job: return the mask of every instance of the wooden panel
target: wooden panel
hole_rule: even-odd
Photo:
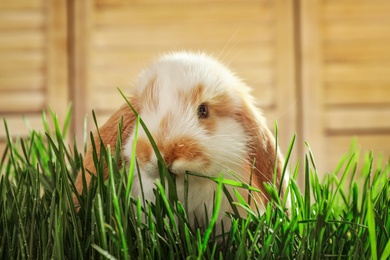
[[[93,5],[92,0],[85,0],[83,1],[68,1],[67,7],[68,9],[67,13],[68,25],[69,51],[68,55],[69,63],[73,65],[69,67],[69,82],[68,80],[70,98],[72,101],[73,106],[72,121],[74,128],[75,141],[76,141],[80,150],[82,149],[83,142],[85,113],[90,113],[92,108],[91,104],[93,100],[92,95],[88,95],[90,92],[90,86],[89,82],[90,70],[92,64],[90,59],[91,47],[92,20],[92,11]]]
[[[320,10],[319,1],[303,0],[300,12],[301,12],[301,18],[299,24],[302,36],[300,40],[301,61],[301,95],[302,103],[301,112],[302,136],[300,140],[308,142],[315,156],[319,172],[322,172],[327,166],[327,160],[324,155],[325,155],[326,142],[324,134],[323,105],[322,107],[323,97],[323,87],[322,70],[323,68],[321,46],[322,37],[320,27]]]
[[[19,92],[15,91],[9,91],[5,92],[1,91],[0,94],[0,112],[38,112],[44,108],[45,100],[45,94],[41,91],[23,91]]]
[[[111,25],[118,26],[118,25],[127,27],[132,25],[155,26],[166,24],[174,25],[179,23],[194,24],[200,24],[220,22],[228,24],[233,24],[237,21],[245,21],[245,23],[254,22],[262,22],[271,21],[273,14],[272,6],[268,3],[264,3],[255,2],[244,4],[238,1],[234,3],[225,3],[222,9],[220,3],[211,2],[206,5],[197,3],[189,3],[174,5],[165,3],[156,3],[152,5],[138,4],[135,3],[118,8],[98,8],[95,17],[96,25],[101,26]],[[207,19],[201,19],[201,17],[207,17]]]
[[[326,81],[357,81],[355,82],[364,81],[385,81],[390,83],[390,59],[389,61],[372,63],[355,64],[349,64],[335,63],[337,64],[329,63],[324,69],[324,76]]]
[[[149,4],[154,4],[163,2],[166,3],[173,3],[177,4],[184,3],[186,4],[191,3],[196,3],[201,4],[210,3],[210,1],[208,0],[167,0],[163,1],[157,0],[143,0],[142,3]],[[134,3],[134,1],[128,0],[95,0],[96,5],[99,6],[118,5],[125,5],[129,4]],[[271,2],[268,0],[219,0],[215,0],[212,2],[225,3],[223,4],[230,3],[237,3],[235,2],[243,3],[264,2]]]
[[[0,10],[0,29],[32,29],[43,28],[44,24],[44,16],[43,12],[33,12],[30,10]]]
[[[102,48],[107,48],[126,47],[130,48],[138,46],[146,46],[150,47],[169,46],[179,48],[184,44],[188,46],[193,43],[198,44],[204,42],[207,38],[207,42],[220,43],[222,48],[233,34],[235,30],[239,30],[239,34],[237,38],[232,39],[231,44],[238,42],[243,42],[242,38],[248,38],[252,42],[270,41],[272,38],[272,26],[268,25],[250,24],[247,26],[236,26],[220,24],[218,28],[208,27],[201,27],[198,25],[184,26],[179,24],[170,26],[168,31],[166,25],[160,25],[144,28],[142,26],[126,27],[122,28],[118,27],[106,29],[97,30],[94,39],[94,46]]]
[[[325,92],[326,104],[329,105],[367,105],[371,104],[373,105],[390,104],[390,82],[379,82],[375,81],[343,82],[338,81],[327,83]]]
[[[12,116],[10,115],[6,116],[6,120],[11,137],[15,137],[28,136],[31,130],[40,131],[44,131],[42,120],[42,114],[38,113],[34,114],[28,114],[25,116],[20,115]],[[3,122],[3,118],[1,118],[2,123],[0,129],[0,142],[6,140],[6,133],[5,128]]]
[[[356,18],[362,19],[363,18],[367,18],[371,20],[377,18],[388,18],[390,11],[390,3],[386,0],[380,1],[360,1],[357,4],[356,1],[323,1],[323,18],[331,20],[339,19],[343,20],[347,19]]]
[[[327,40],[344,40],[348,39],[357,40],[369,38],[374,38],[382,40],[390,40],[390,29],[388,25],[382,21],[377,22],[373,23],[367,23],[364,21],[360,22],[360,24],[356,24],[356,22],[352,23],[346,23],[346,22],[339,24],[331,24],[323,28],[323,32],[327,35]]]
[[[267,67],[255,66],[257,67],[249,68],[241,68],[240,71],[240,77],[244,79],[248,84],[252,85],[253,88],[256,88],[256,86],[267,85],[272,85],[269,83],[272,83],[274,79],[275,75],[275,70],[271,67]],[[239,68],[236,69],[239,70]]]
[[[16,137],[20,136],[24,137],[29,134],[29,129],[42,130],[41,111],[50,105],[54,112],[59,114],[66,109],[68,100],[67,93],[67,70],[66,52],[68,47],[66,36],[66,1],[26,0],[0,1],[0,28],[1,32],[0,43],[0,118],[6,118],[12,135]],[[5,137],[5,128],[0,126],[0,144],[3,148]],[[26,115],[30,127],[26,126],[22,115]]]
[[[28,8],[35,9],[42,8],[45,0],[27,0],[29,1],[23,0],[4,0],[0,1],[0,8],[3,9],[11,9]]]
[[[44,55],[42,51],[12,51],[14,52],[6,51],[0,51],[0,56],[2,61],[0,64],[0,70],[5,69],[26,69],[30,70],[39,69],[44,69]],[[1,79],[4,76],[0,76]],[[22,75],[23,73],[18,74]],[[1,71],[0,74],[1,75]]]
[[[383,107],[371,107],[367,108],[363,107],[328,109],[326,113],[326,121],[327,129],[330,130],[343,131],[347,130],[351,132],[362,130],[370,131],[374,131],[384,129],[390,129],[390,107]]]
[[[357,135],[359,141],[363,143],[363,149],[373,149],[377,152],[381,151],[388,157],[390,153],[389,149],[390,137],[390,78],[390,18],[389,14],[390,2],[386,1],[352,1],[348,0],[334,1],[316,1],[302,0],[303,5],[302,16],[307,18],[302,26],[311,30],[303,30],[303,37],[305,45],[302,45],[304,67],[303,65],[304,85],[303,91],[304,99],[304,138],[308,140],[315,153],[319,155],[319,164],[320,172],[332,169],[348,149],[353,135]]]
[[[60,120],[64,120],[65,115],[69,100],[68,81],[68,60],[67,17],[67,0],[59,0],[57,1],[47,1],[47,7],[48,11],[46,36],[47,38],[46,45],[47,43],[47,54],[46,87],[46,101],[48,106],[57,113]]]
[[[102,69],[97,69],[93,71],[92,70],[93,76],[91,79],[91,84],[93,84],[94,88],[100,88],[104,87],[111,88],[115,90],[116,87],[120,87],[122,89],[130,88],[131,84],[141,71],[142,67],[141,66],[133,67],[129,67]]]
[[[0,70],[0,90],[10,90],[14,91],[18,90],[22,91],[27,90],[43,90],[45,83],[44,81],[45,77],[41,69],[20,69],[18,70]]]
[[[353,41],[348,41],[342,42],[332,41],[324,43],[324,61],[329,62],[363,62],[386,61],[390,60],[390,41],[379,41],[375,39],[366,39],[358,44]]]
[[[41,31],[36,31],[30,30],[26,31],[22,30],[18,30],[16,31],[4,31],[1,33],[2,35],[0,38],[0,50],[31,50],[42,49],[44,46],[44,40],[45,42],[44,36]]]
[[[126,102],[119,92],[114,88],[108,88],[106,89],[100,89],[97,94],[94,98],[92,102],[94,104],[99,104],[99,106],[94,106],[99,110],[96,110],[102,113],[106,113],[105,111],[113,112],[120,108],[120,106]],[[123,90],[125,94],[128,91]]]
[[[273,84],[266,85],[272,90],[274,102],[272,111],[264,111],[268,121],[268,125],[273,126],[276,118],[279,129],[278,139],[281,151],[285,154],[294,134],[298,133],[300,129],[299,123],[297,119],[298,113],[298,105],[297,101],[299,97],[297,90],[297,77],[296,73],[301,73],[295,65],[298,58],[296,51],[296,39],[297,29],[296,5],[295,1],[282,1],[276,1],[275,19],[276,27],[275,35],[276,40],[274,48],[275,56],[274,66],[275,74]],[[290,162],[295,165],[302,151],[303,142],[297,140]]]

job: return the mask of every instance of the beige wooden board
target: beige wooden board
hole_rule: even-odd
[[[175,3],[179,4],[184,3],[186,4],[191,3],[197,3],[201,4],[204,3],[208,3],[211,1],[207,0],[144,0],[141,2],[146,4],[167,3]],[[108,5],[125,5],[134,3],[134,1],[128,0],[94,0],[95,4],[99,7],[102,6],[104,7]],[[236,2],[243,3],[264,2],[272,2],[269,0],[215,0],[212,2],[229,3],[238,3]]]
[[[120,106],[126,102],[119,92],[114,88],[111,89],[109,88],[105,89],[100,89],[94,96],[93,102],[92,103],[97,105],[93,105],[94,109],[98,109],[100,111],[114,111],[120,108]]]
[[[44,32],[46,48],[45,49],[47,70],[45,71],[47,80],[45,92],[46,100],[46,105],[50,106],[59,116],[59,118],[64,118],[69,99],[68,70],[68,50],[69,48],[67,24],[67,9],[68,1],[60,0],[55,1],[46,1],[47,15],[47,21],[46,26],[47,30]]]
[[[0,29],[36,29],[43,28],[45,19],[44,14],[41,10],[33,10],[29,9],[15,10],[0,9]]]
[[[208,4],[201,5],[197,3],[172,4],[162,3],[145,6],[144,4],[135,3],[131,5],[101,8],[97,9],[95,15],[96,26],[103,26],[112,25],[116,26],[147,25],[157,26],[163,23],[173,25],[180,23],[202,24],[209,23],[226,23],[230,24],[232,21],[247,22],[253,22],[257,23],[270,21],[273,17],[272,6],[268,3],[262,3],[256,2],[244,4],[240,2],[232,3],[219,3],[211,2]]]
[[[20,137],[24,137],[29,135],[31,130],[40,131],[44,131],[42,120],[42,114],[38,113],[32,114],[31,113],[24,116],[22,114],[12,115],[0,114],[1,120],[6,119],[9,131],[12,138]],[[6,132],[3,123],[0,128],[0,141],[6,140]]]
[[[131,88],[134,84],[135,80],[141,71],[142,66],[127,66],[129,67],[116,68],[96,69],[91,72],[91,82],[93,89],[105,87],[107,88],[111,88],[114,90],[118,87],[125,91],[126,90]]]
[[[322,15],[325,19],[334,20],[338,19],[343,20],[350,19],[363,18],[367,18],[371,19],[377,17],[388,19],[390,11],[390,5],[389,1],[385,0],[377,1],[331,1],[322,0]]]
[[[367,23],[366,21],[362,21],[357,24],[356,22],[346,23],[347,22],[339,23],[329,24],[323,27],[323,32],[327,40],[353,40],[370,39],[375,38],[378,40],[390,40],[390,27],[388,22],[379,21],[374,23],[374,22]]]
[[[1,32],[0,43],[0,50],[27,50],[40,49],[44,48],[45,43],[45,39],[42,31],[38,30],[14,30],[8,31],[9,30]]]
[[[301,69],[300,74],[302,91],[298,102],[301,102],[301,118],[298,118],[301,129],[300,144],[304,141],[309,143],[312,149],[315,154],[320,154],[316,159],[317,165],[320,171],[327,166],[327,162],[325,156],[321,156],[324,152],[325,144],[323,120],[323,69],[322,40],[321,27],[323,24],[320,20],[320,1],[301,1],[299,28],[301,32],[300,46],[298,46],[301,51],[300,55]],[[302,155],[306,149],[302,145]]]
[[[362,62],[385,61],[390,61],[390,40],[386,41],[379,41],[375,38],[370,40],[366,40],[362,42],[350,41],[328,41],[323,44],[324,56],[324,61],[329,62]]]
[[[341,82],[352,81],[356,82],[363,81],[374,81],[372,82],[383,81],[390,83],[390,59],[389,61],[366,63],[353,63],[349,64],[339,63],[333,63],[327,64],[324,68],[324,80],[328,82],[341,81]]]
[[[209,25],[199,26],[201,25],[187,25],[177,24],[169,26],[163,25],[152,26],[135,26],[123,27],[103,28],[96,30],[93,38],[94,46],[99,47],[111,48],[124,47],[132,48],[138,46],[169,46],[175,48],[179,48],[183,45],[206,43],[218,43],[223,47],[231,38],[231,44],[246,42],[254,42],[272,41],[273,31],[272,25],[256,24],[249,24],[244,26],[228,24],[222,24],[217,26]]]
[[[0,91],[0,112],[26,112],[28,113],[41,111],[45,105],[45,97],[43,92],[39,91]]]
[[[20,91],[21,96],[25,90],[43,90],[45,82],[45,77],[41,68],[38,69],[16,69],[12,70],[8,69],[0,69],[0,91],[8,90],[11,91]],[[12,96],[13,98],[16,96]]]
[[[248,66],[245,66],[241,67],[235,68],[236,71],[239,76],[240,77],[254,88],[258,86],[266,86],[272,85],[269,83],[273,83],[275,78],[275,69],[270,66],[258,66],[254,67]]]
[[[373,104],[377,105],[386,104],[390,104],[390,82],[379,81],[351,82],[347,82],[338,81],[334,82],[328,83],[325,86],[325,103],[328,105],[366,105]]]
[[[33,70],[37,69],[42,70],[44,67],[44,63],[45,59],[43,51],[0,51],[0,55],[1,61],[0,66],[0,70],[13,69],[24,69]]]
[[[0,8],[3,9],[11,9],[28,8],[35,9],[43,7],[44,3],[45,0],[4,0],[0,1]]]
[[[338,108],[328,109],[326,112],[326,128],[329,130],[336,130],[334,131],[342,130],[342,131],[346,130],[352,132],[359,130],[364,130],[369,131],[385,129],[390,131],[390,107],[383,107],[379,106],[377,107],[366,107],[344,108]]]

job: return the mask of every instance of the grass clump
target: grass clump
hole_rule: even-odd
[[[291,208],[288,215],[284,209],[285,201],[278,198],[279,188],[268,184],[269,191],[275,195],[267,206],[264,214],[260,215],[249,208],[246,199],[238,197],[232,211],[228,213],[231,219],[231,227],[221,235],[216,233],[214,227],[217,214],[225,214],[218,211],[221,195],[236,198],[238,194],[229,194],[227,186],[240,186],[242,184],[218,178],[212,179],[219,184],[214,199],[214,214],[209,221],[210,225],[205,228],[192,227],[189,222],[189,215],[186,204],[178,202],[175,187],[175,180],[166,171],[164,165],[160,164],[161,179],[154,188],[155,201],[149,202],[131,197],[132,176],[138,173],[136,159],[131,157],[130,168],[118,168],[121,143],[118,137],[117,149],[113,152],[102,145],[100,155],[93,155],[98,175],[92,178],[91,187],[80,195],[81,208],[78,213],[74,208],[72,194],[75,189],[74,180],[77,173],[90,174],[82,168],[83,156],[76,146],[68,147],[65,141],[69,123],[70,111],[62,129],[56,117],[52,114],[51,123],[44,117],[45,134],[32,130],[28,138],[13,140],[5,123],[8,136],[8,147],[1,158],[0,171],[0,259],[9,259],[197,259],[317,259],[321,258],[350,259],[387,259],[390,255],[390,191],[389,164],[375,167],[373,153],[366,155],[363,167],[358,167],[359,150],[353,149],[348,156],[343,157],[335,171],[327,174],[323,180],[319,180],[313,156],[309,151],[301,166],[297,163],[291,174],[288,190],[291,197]],[[304,187],[301,191],[297,184],[297,174],[304,174]],[[108,165],[110,178],[104,183],[103,176],[104,163]],[[243,218],[234,207],[247,208],[248,217]],[[287,154],[291,153],[294,138]],[[382,165],[379,158],[377,165]]]

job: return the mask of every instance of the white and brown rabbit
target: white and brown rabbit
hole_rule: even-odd
[[[270,199],[264,187],[263,182],[273,182],[275,163],[277,171],[276,186],[283,185],[284,191],[288,176],[282,181],[283,158],[280,153],[276,153],[275,140],[258,108],[256,108],[248,86],[226,67],[211,57],[201,53],[178,52],[162,56],[142,73],[138,82],[137,91],[128,99],[142,118],[153,137],[169,171],[176,176],[177,189],[180,200],[184,195],[183,177],[187,171],[217,178],[222,172],[225,178],[235,178],[228,172],[232,172],[248,183],[252,172],[252,185],[262,191],[252,194],[260,208]],[[125,158],[130,158],[134,139],[135,115],[129,106],[125,103],[99,130],[104,143],[114,149],[117,138],[119,122],[123,116],[123,152]],[[150,201],[154,201],[155,180],[159,178],[157,159],[145,133],[141,127],[137,140],[136,156],[138,160],[145,198]],[[205,204],[211,215],[216,184],[210,180],[189,175],[188,203],[189,213],[195,213],[198,220],[205,216]],[[84,165],[87,170],[94,172],[91,148],[84,158]],[[221,208],[220,220],[224,220],[224,213],[232,210],[227,198],[223,198]],[[137,197],[141,195],[139,179],[133,181],[132,195]],[[77,191],[81,193],[83,188],[81,173],[76,180]],[[245,199],[248,195],[246,189],[240,190]],[[95,141],[99,149],[99,139],[96,135]],[[86,174],[87,185],[90,181],[90,176]],[[106,170],[104,177],[109,177]],[[75,205],[79,203],[75,197]],[[137,174],[133,178],[139,178]]]

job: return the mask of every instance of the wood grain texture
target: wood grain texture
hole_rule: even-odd
[[[35,10],[43,8],[45,0],[3,0],[1,1],[0,2],[0,8],[3,9],[18,9],[16,10],[25,9],[35,9]]]
[[[0,9],[0,29],[42,29],[44,25],[45,19],[43,12],[34,12],[25,9],[19,10]]]
[[[47,105],[58,114],[60,122],[65,119],[65,115],[69,100],[68,69],[68,59],[67,11],[67,0],[58,0],[56,1],[47,1],[47,7],[48,11],[46,36],[47,38],[47,54],[46,52],[47,57],[46,64],[47,68],[46,73],[46,85]]]
[[[45,39],[43,34],[41,30],[29,30],[12,30],[11,31],[5,30],[1,32],[0,43],[0,50],[2,51],[7,50],[5,51],[20,50],[33,50],[42,49],[45,44]]]
[[[64,119],[64,115],[69,101],[68,95],[67,70],[68,64],[66,59],[67,55],[67,44],[66,31],[67,17],[65,0],[55,1],[31,0],[14,0],[12,1],[0,1],[0,57],[1,61],[0,70],[0,118],[6,118],[12,135],[16,137],[26,137],[29,133],[29,129],[41,130],[42,126],[41,120],[42,110],[50,108],[60,117],[60,121]],[[0,127],[0,142],[4,147],[5,135],[4,128]],[[30,123],[30,129],[24,122],[24,115]]]
[[[326,142],[324,132],[324,118],[322,102],[323,102],[323,62],[322,64],[323,54],[321,51],[321,43],[323,39],[323,35],[321,35],[320,8],[318,1],[302,0],[300,13],[301,13],[300,21],[301,31],[301,57],[302,75],[301,88],[302,116],[301,120],[302,124],[302,141],[308,142],[316,159],[317,166],[320,172],[326,167],[327,161],[324,155],[325,154]]]
[[[315,151],[315,157],[320,159],[319,166],[323,169],[329,170],[336,166],[337,161],[347,149],[354,135],[363,143],[363,149],[371,148],[384,153],[385,158],[389,158],[390,130],[390,97],[390,18],[389,14],[390,6],[389,1],[356,1],[352,2],[348,0],[336,1],[324,1],[316,1],[316,9],[302,9],[302,17],[311,17],[303,27],[316,27],[313,31],[315,37],[307,31],[303,38],[307,37],[308,44],[301,47],[305,50],[303,56],[305,64],[303,74],[312,80],[306,82],[304,90],[307,94],[303,108],[305,112],[303,119],[306,131],[305,138],[308,138],[311,146]],[[301,0],[303,6],[313,6],[315,1]],[[309,57],[317,57],[314,62]]]
[[[32,130],[39,131],[43,133],[44,129],[42,121],[42,113],[37,113],[35,114],[26,114],[23,116],[18,114],[16,115],[10,115],[5,118],[11,135],[13,138],[20,137],[24,137],[28,135]],[[6,133],[5,129],[2,124],[0,128],[0,142],[6,142]]]
[[[45,106],[45,96],[42,91],[38,90],[39,91],[19,91],[21,92],[15,91],[0,91],[0,111],[3,113],[12,113],[19,112],[17,113],[29,112],[27,113],[35,112],[39,113]]]

